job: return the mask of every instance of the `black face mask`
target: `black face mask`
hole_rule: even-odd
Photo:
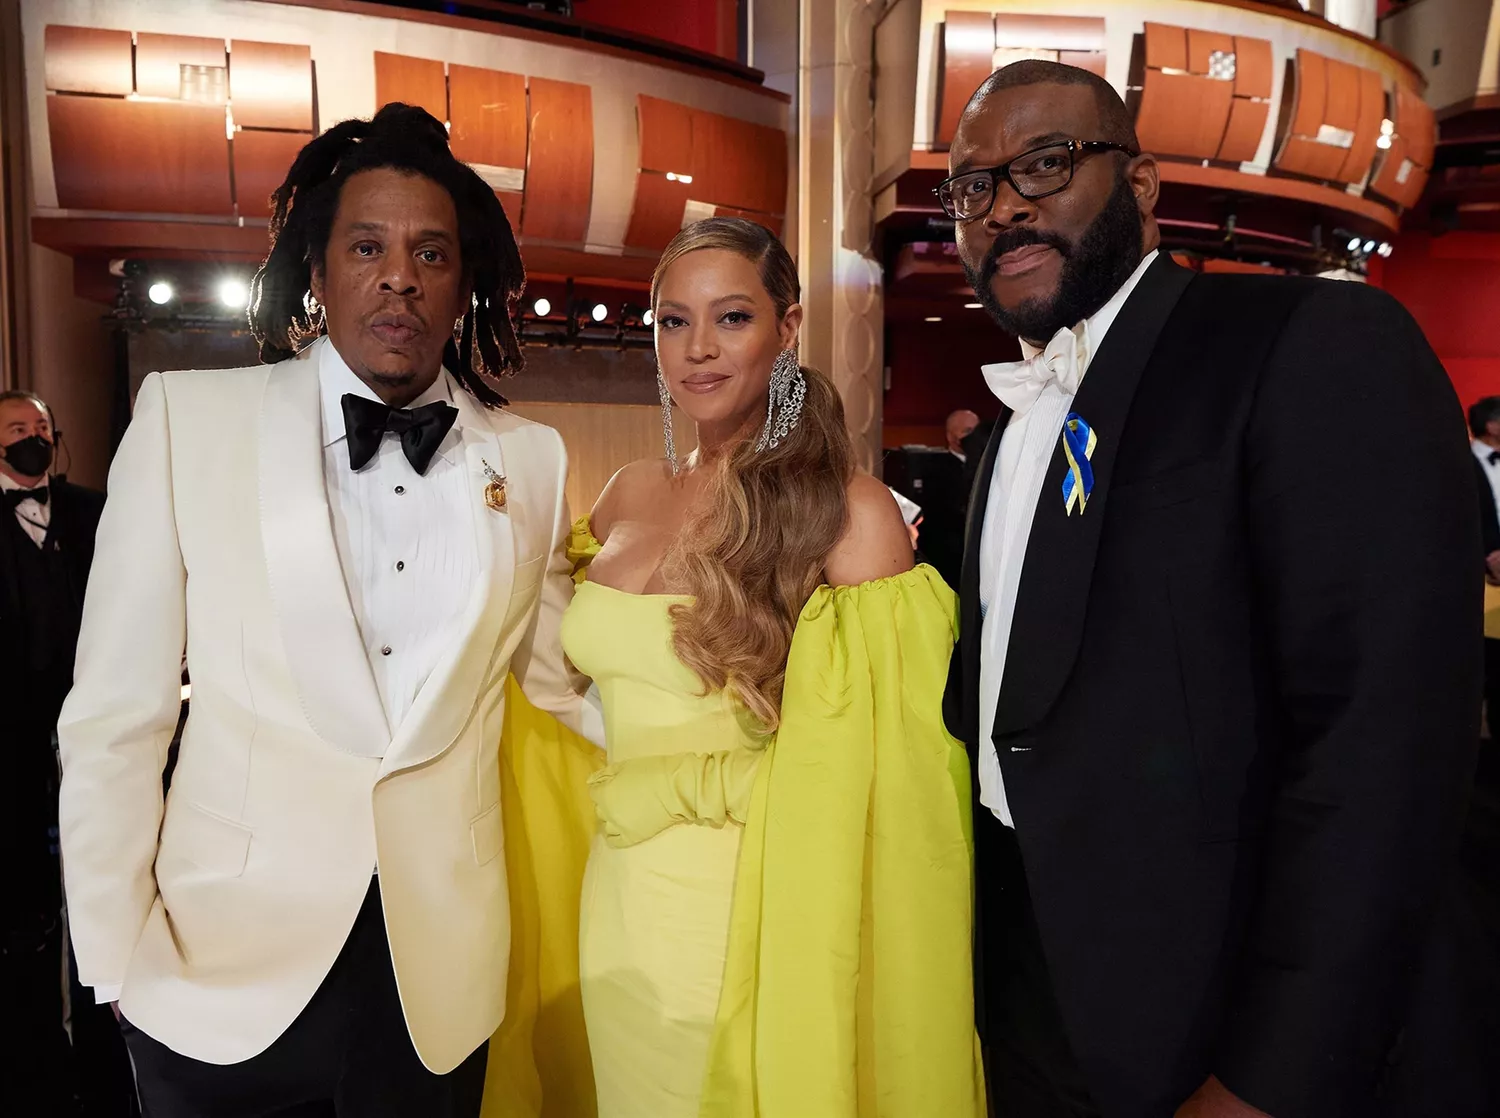
[[[4,458],[15,472],[24,477],[37,477],[44,476],[52,464],[54,445],[38,434],[22,439],[3,448]]]

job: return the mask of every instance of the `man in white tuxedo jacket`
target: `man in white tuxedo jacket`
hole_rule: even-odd
[[[481,377],[520,363],[510,312],[525,280],[509,225],[492,190],[449,153],[443,126],[419,109],[389,105],[372,121],[346,121],[306,146],[274,200],[273,248],[256,282],[250,317],[268,364],[245,369],[152,374],[139,391],[133,421],[115,459],[85,611],[75,685],[62,716],[62,836],[68,902],[81,976],[105,1000],[116,1000],[152,1118],[292,1114],[471,1116],[479,1110],[487,1040],[503,1017],[510,938],[497,754],[508,672],[536,704],[574,722],[579,712],[578,684],[561,655],[556,628],[572,589],[565,557],[564,449],[556,432],[488,406],[504,402]],[[168,795],[161,780],[178,715],[184,649],[193,695]]]

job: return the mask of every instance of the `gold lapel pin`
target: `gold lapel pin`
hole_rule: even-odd
[[[480,459],[487,479],[483,494],[486,505],[494,511],[504,511],[507,505],[506,478],[502,475],[497,473],[485,460]]]

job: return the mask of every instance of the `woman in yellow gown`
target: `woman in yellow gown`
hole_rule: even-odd
[[[563,620],[563,646],[575,665],[599,686],[609,763],[588,780],[600,821],[587,861],[579,935],[581,992],[600,1118],[968,1118],[984,1114],[982,1074],[973,1028],[969,765],[961,746],[943,731],[939,709],[955,628],[954,596],[930,567],[913,568],[910,535],[887,489],[856,467],[837,390],[794,356],[802,314],[795,268],[785,248],[759,224],[714,218],[685,228],[665,251],[651,286],[668,457],[626,466],[573,533],[578,591]],[[671,400],[697,427],[697,451],[680,460],[674,451]]]

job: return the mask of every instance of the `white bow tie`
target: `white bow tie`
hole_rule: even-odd
[[[1057,331],[1045,349],[1027,360],[982,366],[982,372],[990,389],[1006,406],[1019,415],[1028,412],[1049,383],[1056,382],[1060,391],[1069,396],[1076,395],[1087,363],[1087,350],[1076,329],[1063,328]]]

